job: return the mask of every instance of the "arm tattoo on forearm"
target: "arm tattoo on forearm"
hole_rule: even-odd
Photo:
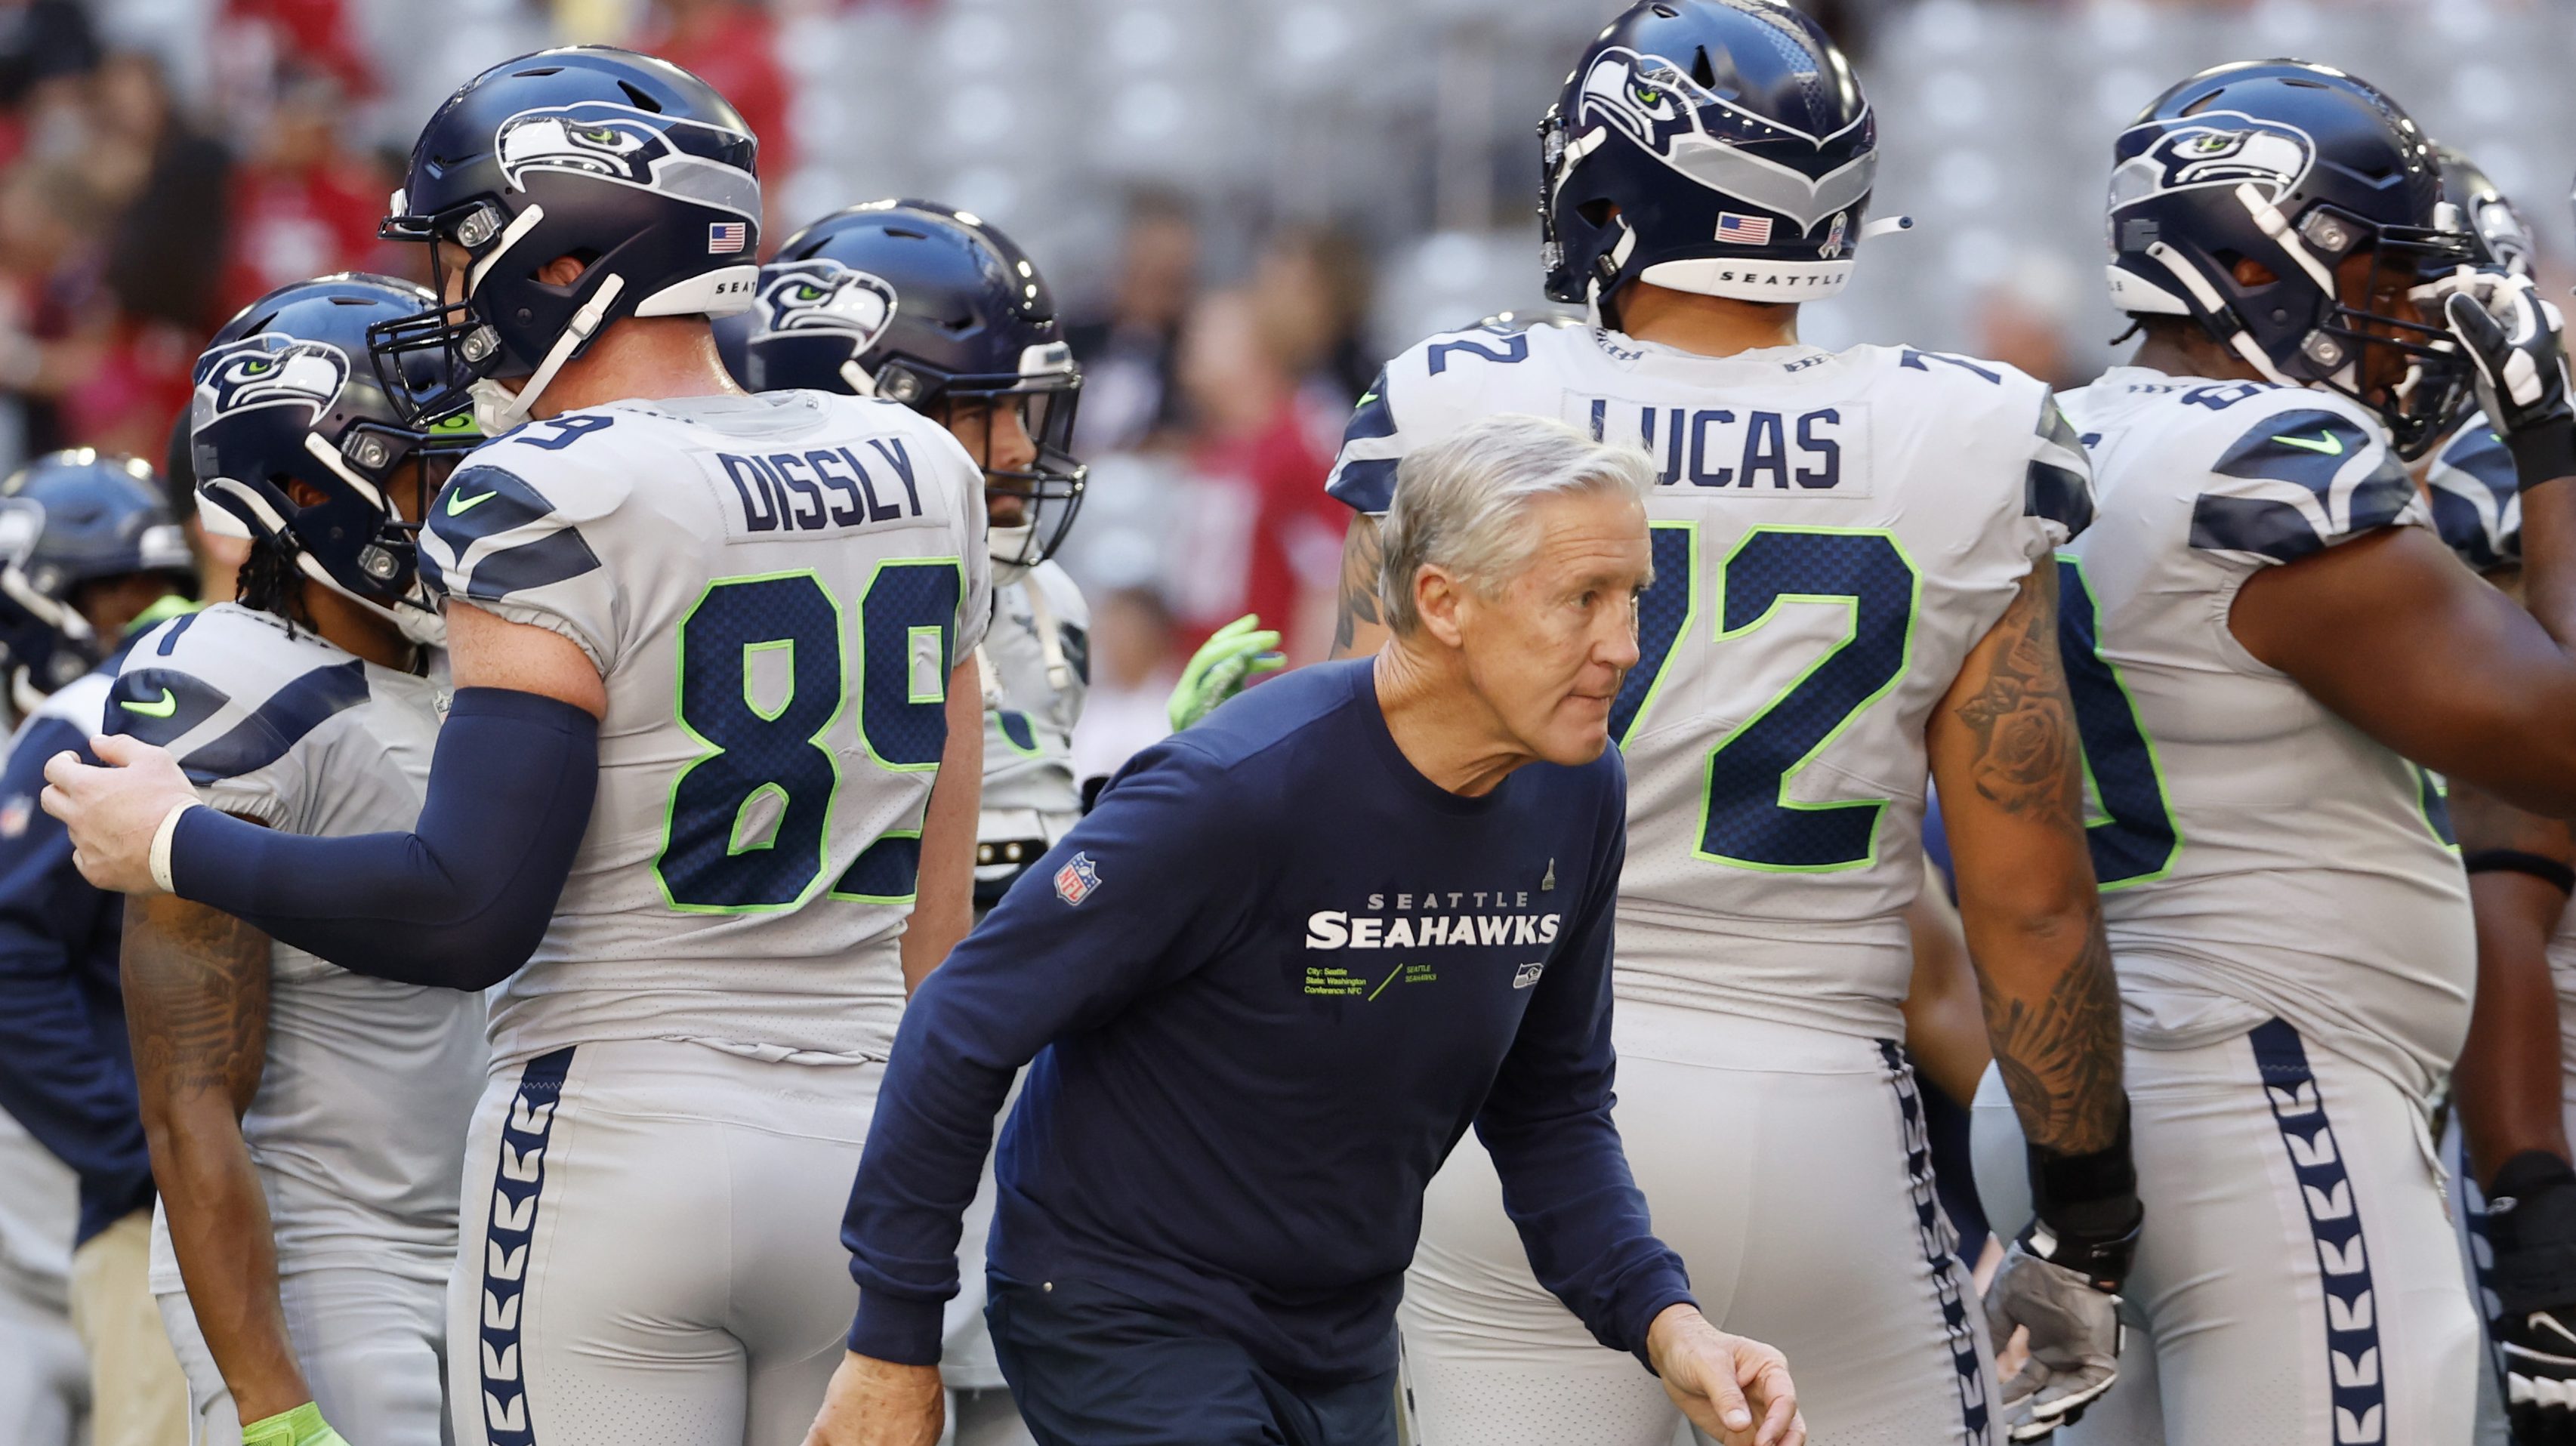
[[[237,1115],[248,1106],[264,1061],[269,989],[269,940],[259,929],[213,909],[165,895],[127,900],[121,967],[127,1016],[139,1084],[148,1097],[173,1098],[211,1091],[229,1096]]]
[[[1956,706],[1956,715],[1975,737],[1974,778],[1979,793],[2011,814],[2052,814],[2080,833],[2083,827],[2080,741],[2057,643],[2057,590],[2054,563],[2038,564],[1999,624],[2000,641],[1981,690]]]
[[[1339,582],[1339,597],[1332,657],[1346,657],[1355,640],[1358,623],[1377,625],[1383,620],[1377,591],[1383,551],[1378,518],[1367,514],[1357,514],[1347,533]]]
[[[2121,1013],[2115,973],[2097,909],[2090,910],[2080,952],[2040,1001],[2006,996],[1981,973],[1980,997],[1995,1060],[2028,1141],[2064,1152],[2078,1153],[2106,1148],[2116,1135],[2123,1093]]]

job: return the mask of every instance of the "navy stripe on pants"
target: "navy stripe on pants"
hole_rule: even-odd
[[[1051,1287],[1018,1282],[991,1272],[986,1313],[998,1362],[1033,1436],[1043,1446],[1396,1446],[1397,1373],[1391,1370],[1352,1382],[1290,1381],[1265,1371],[1239,1346],[1114,1292],[1064,1281]]]

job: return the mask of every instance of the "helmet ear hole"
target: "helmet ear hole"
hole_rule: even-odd
[[[1617,213],[1616,204],[1606,199],[1596,199],[1582,203],[1575,208],[1576,212],[1590,227],[1599,228],[1607,225]]]

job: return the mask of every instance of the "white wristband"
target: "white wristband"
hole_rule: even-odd
[[[172,852],[176,826],[180,818],[188,809],[201,806],[195,799],[173,805],[158,825],[149,850],[149,869],[154,885],[164,892],[175,893],[172,871]]]

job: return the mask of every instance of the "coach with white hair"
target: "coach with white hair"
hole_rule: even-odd
[[[903,1021],[844,1223],[861,1297],[846,1357],[810,1441],[828,1446],[928,1446],[939,1436],[941,1303],[958,1289],[954,1252],[997,1110],[1021,1064],[1028,1082],[999,1142],[988,1314],[997,1353],[1030,1428],[1045,1445],[1393,1446],[1398,1434],[1394,1309],[1417,1238],[1424,1186],[1471,1123],[1492,1155],[1535,1272],[1607,1347],[1638,1354],[1704,1432],[1729,1445],[1804,1441],[1787,1370],[1776,1350],[1721,1333],[1695,1309],[1679,1259],[1653,1236],[1612,1122],[1611,930],[1624,838],[1624,775],[1606,734],[1611,705],[1637,654],[1635,598],[1650,580],[1646,459],[1538,418],[1502,416],[1407,457],[1383,535],[1392,640],[1376,658],[1313,666],[1256,688],[1130,763],[1087,817],[921,986]]]

